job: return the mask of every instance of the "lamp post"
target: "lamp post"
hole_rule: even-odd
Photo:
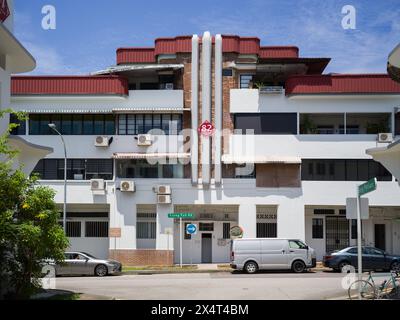
[[[65,142],[62,135],[57,129],[56,125],[52,123],[49,123],[48,126],[55,132],[60,136],[63,144],[64,150],[64,193],[63,212],[63,225],[64,233],[66,233],[66,211],[67,191],[67,155]]]

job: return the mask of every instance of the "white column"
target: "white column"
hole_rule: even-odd
[[[212,45],[212,41],[211,37],[210,32],[205,32],[202,39],[202,122],[207,120],[211,122],[211,65]],[[210,183],[210,167],[211,163],[210,159],[211,155],[210,148],[210,137],[201,137],[202,143],[202,156],[201,160],[202,166],[202,180],[203,186],[207,187]]]
[[[116,239],[115,243],[113,238],[110,238],[110,249],[114,249],[116,243],[116,249],[137,249],[136,232],[137,210],[136,204],[133,197],[129,193],[121,192],[115,189],[115,193],[112,201],[110,201],[110,227],[121,228],[121,237]]]
[[[222,146],[221,147],[222,124],[222,38],[219,33],[215,38],[215,126],[216,132],[214,136],[215,147],[214,170],[215,183],[220,185],[221,181],[221,152]]]
[[[199,39],[197,35],[193,35],[192,40],[192,54],[191,77],[191,122],[192,126],[191,143],[191,162],[192,184],[198,184],[198,136],[197,129],[199,125],[198,122],[198,94],[199,86],[198,82],[199,78]]]
[[[157,216],[156,239],[156,250],[174,250],[173,237],[174,219],[168,217],[168,213],[173,213],[173,204],[157,204]]]
[[[255,238],[256,236],[256,205],[254,204],[240,204],[239,209],[239,213],[238,222],[239,226],[243,229],[244,232],[243,237],[246,238]]]
[[[305,241],[305,208],[303,203],[294,199],[287,199],[279,203],[277,211],[277,238],[296,238]]]

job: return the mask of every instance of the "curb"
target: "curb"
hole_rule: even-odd
[[[168,274],[201,273],[231,273],[238,270],[230,269],[197,269],[193,270],[141,270],[123,271],[119,274],[122,275],[142,275],[163,274]],[[309,270],[313,272],[318,272],[331,271],[331,269],[329,268],[313,268]]]
[[[234,270],[219,270],[211,269],[209,270],[191,270],[193,271],[185,270],[180,271],[176,270],[142,270],[124,271],[119,274],[121,275],[142,275],[163,274],[170,274],[199,273],[216,273],[227,272],[231,272]]]

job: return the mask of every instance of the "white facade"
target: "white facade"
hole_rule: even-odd
[[[327,252],[326,215],[315,214],[314,209],[334,209],[332,216],[339,217],[339,209],[345,209],[346,197],[355,197],[358,181],[302,181],[299,187],[266,188],[256,186],[256,179],[244,179],[222,178],[220,183],[211,177],[209,164],[213,153],[206,139],[200,136],[201,146],[202,179],[197,180],[197,163],[192,165],[190,178],[159,179],[147,178],[123,179],[117,177],[115,163],[113,179],[106,181],[105,191],[97,194],[90,189],[90,181],[68,181],[67,203],[69,207],[68,212],[108,212],[108,218],[92,215],[88,218],[70,218],[70,221],[82,221],[81,237],[71,238],[71,249],[84,251],[103,257],[108,255],[109,250],[174,250],[174,262],[179,263],[179,220],[169,219],[167,213],[180,212],[195,212],[197,217],[191,222],[198,224],[214,223],[212,230],[200,230],[190,239],[183,239],[183,263],[202,263],[207,255],[211,254],[211,262],[229,262],[229,241],[224,233],[224,223],[242,226],[245,237],[257,237],[257,221],[269,218],[276,226],[276,237],[302,239],[316,250],[318,260]],[[256,89],[230,89],[230,110],[231,114],[250,113],[296,113],[300,129],[300,113],[369,113],[389,113],[391,118],[391,130],[394,134],[394,109],[400,106],[400,95],[329,95],[288,97],[284,94],[263,95]],[[302,159],[371,159],[364,150],[378,146],[376,134],[297,134],[287,135],[230,135],[229,140],[229,150],[233,153],[243,149],[245,142],[249,156],[296,157]],[[41,96],[12,97],[13,109],[35,113],[121,113],[125,110],[131,112],[184,112],[183,90],[161,91],[130,90],[128,97],[64,96],[51,97]],[[368,196],[371,209],[370,219],[364,222],[363,239],[366,244],[375,245],[374,224],[385,225],[385,248],[388,252],[400,254],[400,186],[394,181],[379,181],[377,190]],[[69,158],[84,159],[96,158],[109,159],[118,152],[147,152],[149,148],[138,146],[134,136],[115,134],[111,145],[105,149],[94,146],[95,135],[64,136]],[[202,99],[208,101],[202,105],[203,121],[210,118],[211,58],[208,46],[203,48],[203,62],[201,71],[192,66],[192,74],[202,76]],[[120,235],[107,238],[83,237],[85,221],[109,221],[108,228],[120,230]],[[49,135],[27,135],[22,137],[31,143],[44,145],[55,150],[46,159],[63,158],[63,150],[58,136]],[[185,138],[180,135],[157,136],[158,142],[155,152],[184,153]],[[158,185],[170,185],[172,204],[157,204],[157,194],[152,189]],[[42,184],[50,186],[57,191],[56,202],[61,205],[63,201],[63,181],[42,180]],[[313,238],[313,219],[323,219],[323,233],[321,238]],[[121,180],[134,180],[136,192],[123,192],[119,190]],[[155,228],[155,233],[150,239],[138,238],[138,222],[142,228]],[[351,238],[351,221],[348,225],[347,233],[348,245],[354,244],[355,240]],[[196,50],[192,57],[198,61],[198,39],[194,38],[193,45]],[[207,241],[211,241],[211,250],[201,253]],[[197,78],[192,78],[192,90],[198,90]],[[199,108],[197,98],[192,107],[192,113]],[[202,234],[211,234],[211,240],[207,237]],[[214,77],[222,81],[219,74]]]

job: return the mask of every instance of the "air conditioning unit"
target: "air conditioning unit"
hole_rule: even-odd
[[[151,135],[147,134],[139,134],[137,138],[137,145],[140,146],[150,146],[152,143],[152,139]]]
[[[109,145],[109,138],[105,136],[97,136],[95,140],[95,146],[98,147],[108,147]]]
[[[168,185],[158,185],[156,189],[156,193],[160,195],[166,195],[171,194],[171,187]]]
[[[157,195],[157,203],[160,204],[170,204],[172,202],[171,197],[171,195]]]
[[[283,88],[282,86],[267,86],[263,87],[260,87],[259,92],[262,94],[282,94],[284,89]]]
[[[378,142],[383,143],[391,143],[393,141],[393,137],[392,133],[379,133],[378,136]]]
[[[90,182],[91,190],[94,191],[100,191],[105,189],[105,184],[104,179],[91,179]]]
[[[165,89],[168,90],[173,90],[174,88],[174,87],[173,83],[165,83]]]
[[[134,192],[135,190],[135,186],[134,181],[122,181],[121,180],[120,187],[121,192]]]

